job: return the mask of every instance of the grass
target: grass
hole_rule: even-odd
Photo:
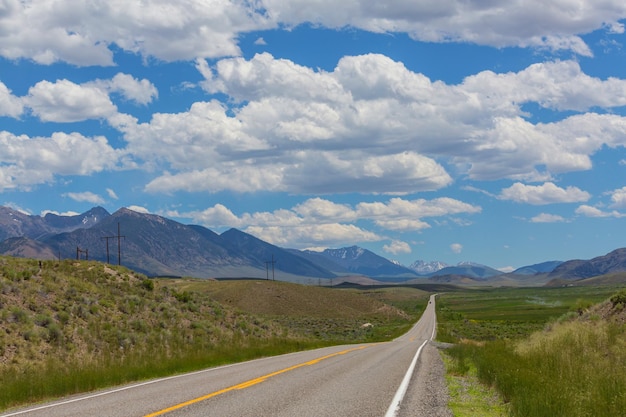
[[[44,261],[41,266],[34,260],[0,257],[0,410],[43,399],[228,363],[335,344],[385,340],[401,333],[417,319],[426,303],[427,294],[417,290],[375,292],[371,291],[341,290],[267,281],[238,281],[222,282],[187,279],[149,279],[124,268],[86,261]]]
[[[494,388],[481,384],[478,378],[476,366],[465,361],[461,362],[444,353],[442,356],[447,370],[446,378],[449,394],[448,406],[454,416],[475,417],[503,417],[508,415],[507,407],[500,399],[498,394]],[[457,369],[460,365],[463,369]]]
[[[503,403],[508,404],[508,415],[540,417],[547,416],[597,417],[623,415],[626,405],[626,397],[622,396],[626,388],[626,313],[621,298],[609,297],[618,290],[615,286],[580,289],[573,288],[553,290],[541,289],[517,291],[507,290],[451,295],[448,303],[440,303],[447,331],[446,338],[457,337],[457,346],[448,350],[451,360],[448,376],[471,375],[474,369],[478,380],[486,386],[496,389]],[[473,325],[465,329],[453,321],[464,322],[475,319],[477,327],[487,327],[489,331],[478,331]],[[524,320],[543,326],[538,330],[523,334]],[[510,318],[512,331],[507,328],[507,320],[501,320],[502,315]],[[455,416],[470,416],[466,411],[459,411]],[[477,305],[486,306],[484,311],[478,310]],[[594,305],[589,301],[606,300]]]

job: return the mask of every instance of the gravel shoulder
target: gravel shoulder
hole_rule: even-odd
[[[421,354],[402,406],[401,405],[399,416],[404,417],[453,417],[452,413],[448,407],[449,395],[445,379],[445,367],[439,351],[431,341],[424,348]]]

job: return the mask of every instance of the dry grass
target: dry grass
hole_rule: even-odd
[[[229,281],[149,279],[128,269],[95,262],[45,261],[0,257],[0,405],[0,409],[8,405],[111,385],[224,363],[332,344],[383,340],[398,335],[411,325],[426,301],[425,295],[416,293],[375,293],[341,290],[270,281]]]
[[[178,291],[191,291],[200,293],[220,303],[249,313],[270,316],[281,316],[327,318],[358,318],[378,316],[382,313],[387,316],[408,319],[407,314],[400,309],[392,307],[387,303],[373,297],[364,297],[362,292],[350,290],[339,290],[325,287],[305,286],[283,282],[262,280],[254,281],[214,281],[186,279],[161,281],[162,284]],[[414,294],[413,300],[417,299]],[[390,297],[385,298],[387,302]]]

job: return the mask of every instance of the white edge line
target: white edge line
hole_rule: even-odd
[[[403,379],[384,417],[395,417],[399,411],[400,405],[408,388],[409,383],[411,378],[418,359],[422,349],[428,341],[426,339],[418,349]]]
[[[430,340],[434,339],[435,334],[436,330],[436,315],[435,320],[433,324],[433,330],[430,339],[423,342],[418,349],[391,403],[384,417],[396,417],[399,410],[404,397],[408,388],[409,383],[414,371],[415,366],[423,348],[428,342]],[[434,297],[438,294],[436,294],[432,297],[434,301]]]

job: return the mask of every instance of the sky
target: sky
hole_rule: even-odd
[[[122,207],[166,217],[185,224],[200,224],[219,233],[234,227],[281,247],[316,250],[357,245],[407,266],[417,260],[449,262],[473,261],[505,270],[552,260],[590,259],[626,245],[626,3],[622,0],[512,0],[505,3],[486,0],[391,0],[386,2],[309,0],[107,0],[0,0],[0,204],[32,215],[81,213],[100,205],[112,213]]]

